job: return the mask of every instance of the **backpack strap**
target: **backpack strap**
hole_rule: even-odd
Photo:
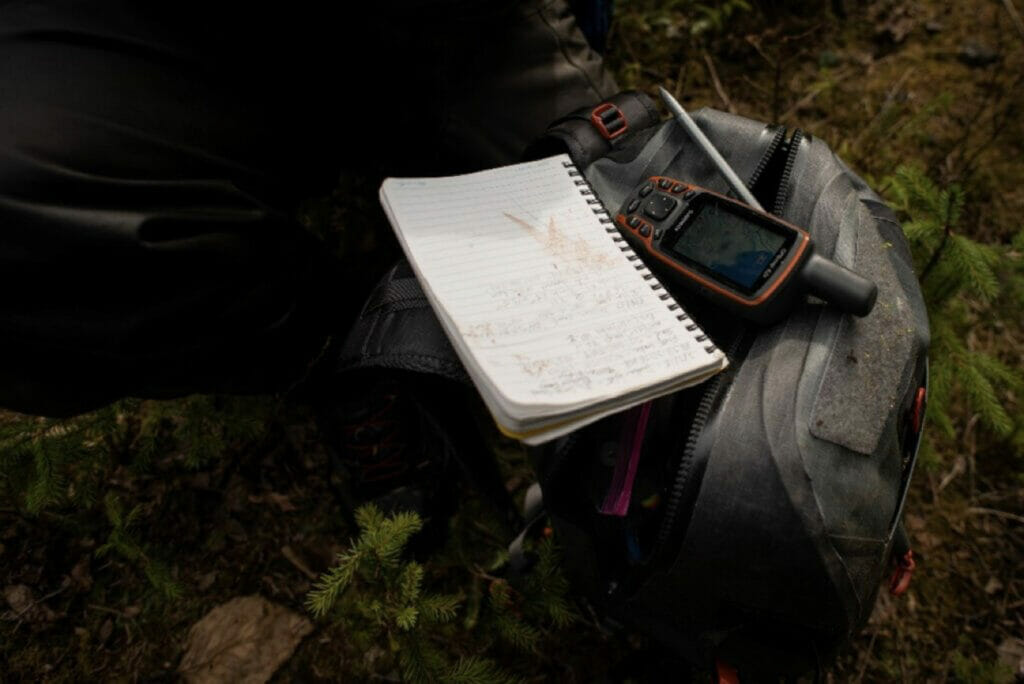
[[[338,359],[338,370],[343,372],[371,368],[400,370],[436,376],[464,385],[471,385],[470,380],[428,302],[407,261],[402,259],[387,272],[371,293],[342,346]]]
[[[489,449],[470,416],[476,397],[470,379],[429,304],[407,261],[403,259],[388,271],[370,294],[359,316],[341,347],[336,363],[337,374],[357,383],[360,375],[398,371],[411,393],[421,398],[418,404],[452,444],[456,459],[468,480],[501,515],[510,534],[521,527],[522,520],[507,490],[495,459],[482,457]]]
[[[660,122],[660,116],[651,99],[644,93],[637,91],[624,91],[593,106],[578,109],[552,123],[543,136],[532,144],[525,154],[525,159],[536,159],[567,151],[579,169],[587,168],[595,159],[605,156],[625,143],[635,132],[649,128]]]

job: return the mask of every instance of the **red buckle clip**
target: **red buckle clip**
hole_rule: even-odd
[[[717,684],[739,684],[739,679],[737,671],[730,665],[720,660],[716,659],[715,666],[716,666]]]
[[[926,407],[926,402],[927,392],[925,387],[919,387],[916,392],[911,411],[911,426],[915,435],[919,432],[922,426]]]
[[[604,103],[595,108],[592,112],[590,118],[592,123],[606,140],[611,140],[625,133],[628,129],[628,124],[625,117],[619,108],[615,105],[611,103]]]
[[[892,574],[889,581],[889,593],[893,596],[900,596],[906,592],[909,587],[916,564],[914,559],[912,550],[908,550],[902,557],[897,560],[897,565]]]

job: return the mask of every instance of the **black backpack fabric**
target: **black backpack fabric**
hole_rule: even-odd
[[[680,291],[672,294],[730,358],[730,369],[707,382],[652,403],[636,476],[624,516],[601,513],[632,419],[626,414],[614,416],[531,451],[545,504],[573,584],[603,613],[647,634],[698,665],[726,662],[744,678],[803,672],[818,665],[867,621],[896,543],[903,556],[899,521],[919,442],[927,382],[928,320],[906,241],[895,217],[879,197],[819,139],[707,108],[692,115],[767,210],[809,230],[820,253],[876,282],[880,292],[872,314],[857,319],[811,298],[776,326],[756,327],[723,315]],[[726,194],[728,185],[675,121],[661,121],[646,95],[624,92],[595,110],[578,111],[555,123],[529,154],[534,157],[567,149],[603,203],[613,212],[640,181],[654,175],[670,176]],[[345,346],[344,365],[355,368],[389,367],[445,376],[464,383],[456,358],[406,266],[398,266],[382,282]]]

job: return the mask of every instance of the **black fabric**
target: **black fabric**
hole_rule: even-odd
[[[341,290],[337,263],[291,219],[297,201],[331,188],[341,167],[372,174],[457,172],[511,162],[556,116],[613,92],[614,84],[579,32],[564,0],[480,3],[414,1],[345,9],[344,23],[327,20],[314,6],[224,5],[216,3],[107,0],[19,0],[0,4],[0,282],[6,295],[0,304],[0,407],[53,415],[80,412],[124,395],[169,396],[202,391],[257,392],[283,389],[302,375],[332,332],[345,329],[366,293]]]
[[[341,347],[335,367],[341,372],[371,369],[387,369],[408,371],[434,375],[469,386],[470,380],[406,261],[402,260],[383,277],[371,294],[358,319]]]

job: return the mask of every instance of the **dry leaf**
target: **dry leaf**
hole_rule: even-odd
[[[927,522],[923,516],[908,513],[904,518],[907,529],[912,532],[922,531],[927,527]]]
[[[91,589],[93,582],[90,571],[90,557],[87,555],[81,558],[72,569],[70,573],[70,578],[75,589],[80,592],[87,592]]]
[[[249,503],[266,504],[273,504],[277,506],[281,512],[292,512],[298,510],[296,506],[292,503],[287,495],[271,491],[261,495],[257,495],[253,494],[248,496]]]
[[[112,620],[107,618],[101,626],[99,633],[99,639],[100,643],[104,643],[109,639],[113,632],[114,625]]]
[[[269,492],[266,496],[267,499],[277,505],[282,512],[289,512],[296,511],[297,507],[291,503],[288,496],[286,495],[275,492]]]
[[[260,684],[269,680],[278,667],[290,657],[301,640],[314,629],[309,620],[279,605],[256,595],[236,598],[211,610],[191,628],[179,671],[189,684],[212,684],[216,682],[240,682],[246,684]]]
[[[227,510],[231,512],[239,512],[245,510],[249,486],[245,479],[237,474],[231,476],[225,489],[224,498],[224,503]]]

